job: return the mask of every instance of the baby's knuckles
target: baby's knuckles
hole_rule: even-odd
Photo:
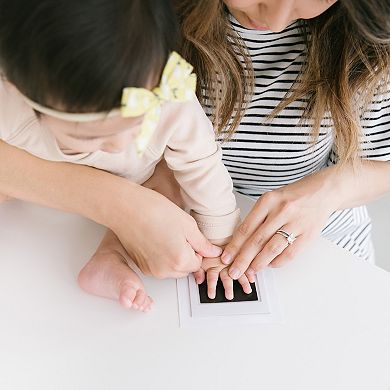
[[[219,271],[226,267],[228,267],[224,264],[223,264],[219,256],[215,258],[203,258],[201,265],[202,268],[207,272],[211,269]]]

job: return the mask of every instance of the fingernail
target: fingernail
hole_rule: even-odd
[[[233,279],[238,279],[240,275],[240,273],[239,269],[234,268],[229,271],[229,276]]]
[[[227,265],[231,263],[232,261],[232,256],[228,253],[223,253],[221,257],[222,262]]]

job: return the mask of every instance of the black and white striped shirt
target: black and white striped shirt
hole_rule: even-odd
[[[300,33],[298,22],[293,23],[282,32],[278,33],[245,29],[232,19],[232,25],[245,42],[252,60],[255,74],[255,86],[254,95],[232,140],[223,144],[223,160],[230,173],[237,191],[255,198],[266,192],[296,181],[333,163],[333,131],[330,119],[324,119],[321,125],[319,137],[313,146],[311,135],[312,129],[310,122],[301,125],[300,121],[303,111],[303,102],[294,102],[271,121],[267,120],[268,116],[279,103],[296,79],[305,60],[303,38]],[[322,235],[364,259],[373,260],[373,253],[370,234],[371,223],[365,206],[335,212],[324,229]],[[390,87],[387,93],[376,96],[374,101],[362,117],[361,123],[365,137],[362,148],[369,159],[390,161]]]

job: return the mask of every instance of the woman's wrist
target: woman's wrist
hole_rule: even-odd
[[[337,175],[332,166],[328,168],[324,168],[292,183],[271,192],[280,194],[279,199],[282,199],[284,203],[288,203],[299,208],[300,208],[302,203],[309,205],[314,205],[319,208],[328,215],[330,215],[340,207],[340,201],[334,188],[339,185]]]
[[[350,164],[346,164],[342,166],[332,166],[324,169],[323,174],[326,181],[333,206],[337,210],[356,207],[366,204],[380,197],[390,193],[390,163],[381,161],[363,160],[359,166],[354,167]]]
[[[103,178],[107,185],[103,187],[106,189],[100,193],[95,208],[93,212],[95,221],[103,225],[108,227],[115,232],[128,230],[130,224],[136,223],[136,219],[142,211],[147,197],[145,192],[155,192],[127,180],[110,174],[109,177]]]
[[[342,208],[343,200],[343,194],[345,191],[344,185],[343,187],[342,173],[338,166],[331,166],[322,169],[318,173],[320,179],[323,183],[322,193],[321,195],[323,199],[326,199],[326,203],[329,214],[330,214]]]

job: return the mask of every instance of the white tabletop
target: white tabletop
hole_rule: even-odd
[[[83,218],[19,202],[11,202],[0,207],[0,389],[79,390],[211,389],[320,390],[388,390],[390,386],[390,274],[367,263],[362,262],[324,240],[320,240],[288,266],[275,271],[275,282],[284,317],[284,323],[279,325],[251,325],[204,329],[179,329],[175,280],[145,280],[148,291],[155,301],[154,311],[147,314],[129,312],[121,308],[118,303],[88,295],[79,289],[76,283],[78,271],[93,252],[104,232],[103,228]]]

